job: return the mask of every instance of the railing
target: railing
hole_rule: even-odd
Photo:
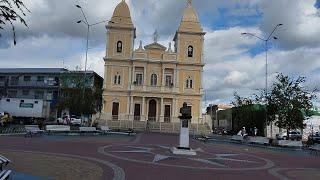
[[[57,82],[50,82],[50,83],[42,81],[21,81],[15,82],[17,81],[12,82],[12,80],[9,84],[9,86],[18,86],[29,87],[27,86],[36,87],[54,87],[59,86],[59,83]]]
[[[141,116],[134,116],[134,121],[140,121],[141,120]]]
[[[165,122],[145,121],[137,121],[119,120],[115,121],[111,120],[106,121],[101,119],[100,123],[102,124],[106,124],[109,128],[117,130],[117,129],[122,130],[127,130],[131,128],[137,131],[148,131],[152,132],[169,133],[173,133],[178,134],[180,131],[180,126],[181,126],[180,122],[173,122],[169,123]],[[190,124],[189,127],[190,135],[197,135],[210,134],[211,132],[210,127],[205,123],[203,124]]]
[[[164,122],[169,123],[171,122],[171,117],[164,117]]]
[[[131,88],[129,88],[133,91],[137,91],[150,92],[178,92],[179,90],[179,89],[173,86],[154,86],[138,85],[131,85]]]
[[[112,115],[112,120],[114,121],[118,121],[119,120],[119,116],[117,115]]]
[[[157,118],[155,117],[148,117],[148,121],[155,122],[156,122]]]

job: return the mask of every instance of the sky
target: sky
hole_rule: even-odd
[[[307,77],[307,82],[303,85],[310,90],[320,87],[320,0],[193,0],[193,4],[199,15],[202,26],[206,32],[205,40],[204,61],[205,65],[203,79],[203,87],[205,92],[204,105],[211,103],[218,104],[227,104],[232,101],[234,92],[246,97],[265,88],[265,59],[264,44],[261,40],[248,36],[241,36],[242,31],[253,33],[265,39],[277,24],[284,24],[273,34],[279,39],[270,41],[268,49],[268,75],[269,85],[271,85],[277,73],[283,73],[294,78],[301,76]],[[28,28],[16,23],[18,45],[13,46],[12,36],[9,25],[3,32],[0,41],[0,67],[64,67],[72,70],[78,67],[84,68],[86,40],[86,26],[75,23],[83,18],[81,12],[74,4],[78,4],[82,6],[90,23],[97,22],[110,19],[114,9],[121,0],[67,0],[63,1],[59,0],[23,0],[30,11],[26,17]],[[126,0],[129,6],[134,24],[137,29],[136,49],[140,40],[146,45],[152,42],[152,35],[156,29],[160,36],[159,42],[166,46],[171,42],[178,27],[182,16],[183,10],[186,6],[186,0]],[[89,46],[88,68],[103,76],[104,72],[103,68],[106,43],[106,30],[103,23],[91,28]],[[319,98],[315,102],[316,106],[320,106],[320,93],[318,93]]]

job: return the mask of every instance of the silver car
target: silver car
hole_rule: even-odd
[[[284,133],[277,134],[277,139],[280,140],[285,140],[287,139],[292,140],[296,140],[298,141],[302,139],[302,133],[301,135],[300,131],[295,130],[291,130],[290,132],[289,130],[289,138],[287,138],[287,132],[282,132]]]

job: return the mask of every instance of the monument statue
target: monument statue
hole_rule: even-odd
[[[186,155],[196,155],[196,151],[192,150],[189,146],[189,120],[190,122],[192,118],[191,113],[191,107],[186,104],[188,103],[184,102],[182,107],[180,109],[181,116],[179,116],[180,121],[181,119],[181,124],[179,140],[179,146],[177,147],[173,147],[171,150],[173,154]]]
[[[180,115],[179,118],[181,119],[182,123],[182,127],[184,128],[188,128],[189,120],[193,119],[192,118],[191,113],[191,107],[187,106],[187,104],[186,102],[183,103],[183,107],[180,108],[181,117]]]

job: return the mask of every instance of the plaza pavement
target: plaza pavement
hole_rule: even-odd
[[[14,177],[18,179],[46,179],[83,179],[87,180],[94,179],[115,179],[160,180],[175,179],[173,180],[216,179],[227,180],[256,179],[263,180],[278,179],[282,180],[289,179],[317,180],[320,179],[320,157],[311,155],[307,152],[299,151],[271,149],[224,143],[203,143],[195,140],[191,140],[191,147],[197,151],[197,156],[178,156],[170,154],[170,147],[175,146],[178,142],[178,136],[152,133],[148,134],[142,133],[134,137],[124,136],[94,136],[90,137],[84,136],[73,137],[61,136],[45,136],[32,138],[16,137],[0,137],[0,153],[12,160],[12,163],[7,167],[15,171]]]

